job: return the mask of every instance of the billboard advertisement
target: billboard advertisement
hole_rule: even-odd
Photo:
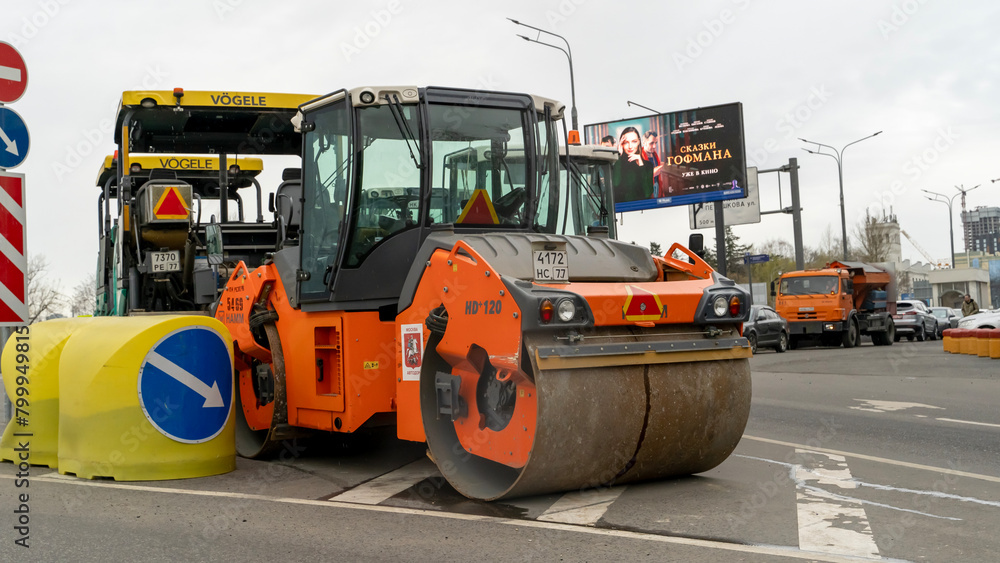
[[[725,226],[760,223],[761,219],[757,178],[757,167],[748,167],[747,172],[747,194],[745,198],[726,200],[723,204],[724,222]],[[689,223],[691,229],[715,228],[715,202],[701,202],[689,206]]]
[[[584,129],[586,143],[612,146],[618,149],[620,159],[612,166],[616,213],[746,197],[746,163],[741,103],[732,103],[631,119],[586,125]]]

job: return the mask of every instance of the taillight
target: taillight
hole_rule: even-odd
[[[542,323],[548,323],[552,320],[554,313],[555,308],[553,304],[550,300],[546,299],[541,302],[539,309],[539,317]]]
[[[741,303],[739,296],[733,295],[729,302],[729,311],[730,315],[734,317],[738,317],[740,313]]]

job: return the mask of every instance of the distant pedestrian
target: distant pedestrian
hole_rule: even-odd
[[[979,307],[975,300],[971,298],[969,294],[965,294],[964,299],[962,306],[962,310],[963,316],[967,316],[975,314],[980,312]]]

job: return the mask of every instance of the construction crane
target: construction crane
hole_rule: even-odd
[[[900,228],[900,231],[907,239],[928,262],[930,264],[937,267],[941,267],[941,264],[932,258],[930,254],[920,245],[916,241],[913,237],[912,237],[904,230]]]

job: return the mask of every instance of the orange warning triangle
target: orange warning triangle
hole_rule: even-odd
[[[154,207],[154,214],[157,219],[188,219],[188,211],[180,192],[176,186],[168,186],[164,191],[160,198]]]
[[[652,293],[642,288],[627,285],[626,289],[628,296],[623,307],[623,313],[626,320],[631,321],[653,321],[661,319],[663,308],[658,295]]]
[[[477,189],[465,206],[457,222],[461,224],[499,224],[499,220],[491,200],[485,189]]]

